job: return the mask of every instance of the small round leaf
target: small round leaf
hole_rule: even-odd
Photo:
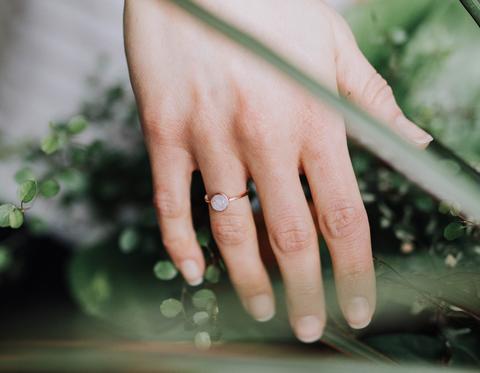
[[[58,182],[54,179],[48,179],[43,181],[42,181],[39,186],[40,192],[41,195],[46,198],[51,198],[55,196],[59,193],[60,189],[60,186]]]
[[[41,146],[41,150],[48,155],[55,153],[60,147],[60,140],[58,134],[54,133],[52,133],[43,139]]]
[[[11,228],[16,229],[20,228],[23,224],[24,220],[24,216],[23,212],[19,209],[18,208],[14,208],[9,214],[9,224]]]
[[[208,266],[207,265],[204,276],[207,281],[215,284],[219,282],[221,273],[220,269],[216,266],[212,264]]]
[[[209,289],[202,289],[195,292],[192,298],[193,305],[198,308],[207,308],[211,303],[215,302],[216,297],[213,291]]]
[[[139,236],[136,230],[132,228],[127,228],[120,234],[119,241],[119,245],[122,252],[127,253],[132,252],[137,246],[139,242]]]
[[[178,272],[177,270],[171,261],[160,261],[155,264],[155,265],[153,270],[156,277],[161,280],[170,280],[176,277],[176,276]]]
[[[29,180],[25,181],[19,186],[18,191],[18,197],[22,203],[28,203],[30,202],[36,197],[37,193],[37,182],[34,180]]]
[[[194,338],[194,343],[197,348],[201,350],[208,350],[211,346],[211,340],[210,335],[208,332],[202,331],[196,334]]]
[[[207,312],[203,311],[198,311],[200,312],[196,312],[193,316],[193,321],[197,326],[201,326],[206,324],[209,320],[209,315]]]
[[[445,227],[444,232],[444,237],[448,240],[454,240],[462,236],[463,236],[465,227],[460,223],[456,222],[453,223],[451,223]]]
[[[69,133],[73,135],[78,134],[82,132],[87,128],[88,124],[88,123],[85,117],[81,116],[75,116],[68,122],[67,127]]]
[[[9,218],[10,212],[14,210],[15,206],[12,204],[2,204],[4,205],[0,205],[0,227],[10,227],[10,223]]]
[[[183,310],[183,306],[181,302],[179,300],[172,298],[163,301],[160,306],[160,310],[163,316],[167,318],[173,318],[177,316]]]

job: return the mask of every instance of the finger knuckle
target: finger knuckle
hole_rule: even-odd
[[[236,290],[244,297],[249,297],[254,296],[258,294],[264,294],[270,291],[269,290],[268,283],[264,277],[258,274],[239,270],[240,271],[231,271],[229,274],[232,282]]]
[[[369,259],[355,258],[350,261],[343,269],[338,269],[337,275],[341,281],[348,281],[353,282],[365,277],[365,274],[371,272],[371,260]]]
[[[235,129],[236,131],[236,137],[240,143],[255,149],[262,149],[266,147],[271,143],[275,128],[256,105],[248,102],[242,102],[238,111]]]
[[[182,253],[186,253],[189,252],[192,245],[192,240],[187,235],[183,236],[178,236],[172,237],[167,234],[162,236],[162,243],[167,249],[174,260],[176,262],[180,261],[180,257]]]
[[[182,114],[176,109],[171,107],[172,105],[167,109],[165,108],[166,104],[164,103],[155,106],[150,104],[140,109],[140,115],[143,131],[147,137],[157,144],[165,144],[170,145],[179,144],[183,144],[183,139],[186,129],[186,123]]]
[[[186,203],[181,202],[177,195],[167,190],[163,190],[155,193],[153,200],[153,204],[160,218],[172,219],[176,219],[181,218],[187,215],[188,211],[188,207]]]
[[[333,238],[348,238],[366,227],[367,218],[364,208],[358,207],[353,203],[346,200],[341,200],[331,205],[331,207],[327,208],[321,217],[321,223],[325,229],[324,229],[328,235]]]
[[[302,217],[288,215],[278,220],[277,220],[272,231],[272,239],[275,247],[276,247],[283,252],[294,252],[304,250],[312,245],[312,232],[304,218]]]
[[[383,104],[387,104],[393,101],[393,93],[392,89],[388,84],[386,80],[378,73],[374,72],[368,80],[364,92],[364,96],[367,106],[380,106]]]
[[[237,246],[244,242],[245,238],[248,234],[248,230],[247,225],[245,221],[245,217],[239,215],[231,214],[222,214],[222,218],[212,221],[212,231],[216,240],[218,245],[223,246]]]

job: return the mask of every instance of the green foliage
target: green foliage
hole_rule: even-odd
[[[50,155],[54,153],[61,148],[60,136],[56,133],[49,133],[43,140],[41,144],[41,150],[48,155]]]
[[[171,280],[177,276],[178,272],[176,268],[171,261],[160,261],[155,264],[155,265],[153,270],[156,277],[161,280]]]
[[[75,297],[88,313],[130,328],[134,336],[183,340],[193,337],[197,347],[202,348],[221,338],[226,341],[278,341],[294,343],[280,293],[276,294],[279,307],[276,318],[267,324],[256,324],[247,317],[226,278],[221,279],[222,259],[209,230],[208,210],[202,200],[204,191],[198,174],[193,174],[192,207],[198,240],[209,264],[205,272],[206,288],[196,291],[177,278],[167,285],[160,284],[154,279],[173,279],[177,274],[162,245],[151,204],[151,190],[148,158],[142,144],[133,100],[121,86],[113,86],[84,104],[80,116],[51,126],[50,157],[34,149],[26,160],[39,162],[47,172],[37,177],[40,196],[48,197],[42,191],[42,181],[57,180],[62,184],[61,202],[66,209],[75,204],[86,204],[92,212],[92,218],[114,227],[114,234],[107,231],[95,251],[75,253],[75,265],[71,273]],[[389,333],[382,329],[382,320],[364,335],[345,332],[333,296],[328,299],[330,322],[323,338],[324,343],[346,354],[373,361],[389,361],[387,355],[396,359],[439,361],[455,365],[473,361],[480,355],[475,348],[480,342],[476,329],[479,315],[477,276],[480,263],[479,228],[458,215],[459,209],[449,196],[441,197],[450,202],[440,204],[390,168],[356,146],[351,144],[351,156],[369,217],[376,256],[386,257],[391,266],[378,264],[379,306],[378,318],[382,318],[392,310],[404,317],[400,322],[389,322]],[[463,53],[474,49],[474,39],[456,40],[445,47],[442,42],[457,35],[450,30],[464,31],[458,12],[454,10],[447,30],[436,27],[445,21],[427,6],[431,1],[406,0],[407,6],[401,2],[385,2],[377,12],[357,12],[356,25],[364,28],[373,55],[368,59],[385,62],[377,68],[392,82],[399,101],[409,110],[409,114],[430,129],[435,128],[436,137],[456,140],[448,143],[464,153],[473,166],[478,158],[477,127],[471,127],[461,138],[459,128],[447,131],[448,123],[478,123],[475,108],[477,84],[464,78],[457,85],[447,80],[433,88],[427,83],[435,80],[436,69],[430,68],[422,74],[422,66],[438,65],[459,44]],[[80,144],[70,140],[90,123],[100,126],[111,122],[120,123],[134,151],[126,150],[99,139]],[[438,99],[432,105],[428,100],[447,90],[449,86],[457,87],[450,106]],[[0,223],[10,227],[10,215],[18,206],[9,204],[0,206]],[[327,257],[323,262],[327,294],[335,292],[328,279],[332,270]],[[474,77],[477,67],[473,62],[464,75],[451,70],[448,75],[454,80],[461,76]],[[33,172],[20,169],[15,178],[20,183],[33,179]],[[442,166],[450,166],[451,174],[459,175],[459,163],[447,161]],[[430,25],[415,27],[427,11]],[[159,309],[168,320],[158,315],[158,299],[164,299]],[[459,147],[461,141],[468,141],[468,147]],[[273,277],[273,285],[278,288],[279,280]],[[102,257],[92,256],[89,261],[83,260],[93,253]],[[463,96],[461,85],[469,89]],[[121,252],[131,252],[127,259]],[[162,260],[157,263],[159,250]],[[411,339],[418,336],[418,343]]]
[[[215,265],[211,264],[206,267],[204,276],[207,281],[214,284],[218,283],[220,279],[221,273],[220,269]]]
[[[209,333],[204,331],[203,331],[196,333],[194,340],[195,345],[198,349],[202,350],[206,350],[210,349],[211,345],[211,338]]]
[[[23,224],[24,220],[24,216],[23,212],[19,209],[15,207],[9,213],[9,225],[12,229],[16,229],[20,228]]]
[[[465,228],[462,223],[454,222],[446,226],[444,230],[443,234],[446,239],[450,241],[454,240],[463,236],[465,232]]]
[[[182,311],[183,307],[182,303],[178,300],[173,298],[170,298],[163,301],[160,306],[160,310],[163,316],[167,318],[174,318],[178,316]]]
[[[0,227],[10,227],[10,222],[9,218],[10,214],[15,208],[15,206],[11,204],[2,204],[4,205],[0,205]]]
[[[131,228],[126,228],[120,234],[118,243],[120,248],[122,252],[127,253],[134,251],[137,247],[139,243],[140,239],[138,232],[135,229]]]
[[[72,135],[80,134],[81,133],[88,127],[88,123],[85,117],[83,116],[77,116],[73,118],[68,122],[67,126],[68,132]]]
[[[39,191],[42,196],[46,198],[50,198],[54,197],[59,193],[60,189],[60,184],[54,179],[49,179],[42,181],[39,186]]]
[[[212,290],[208,289],[202,289],[195,292],[192,298],[192,302],[194,306],[201,309],[205,309],[209,307],[213,303],[216,301],[216,297],[214,292]]]
[[[16,172],[14,177],[16,182],[19,184],[20,184],[28,180],[34,180],[36,179],[34,174],[31,168],[29,167],[24,167]]]
[[[195,312],[193,316],[193,321],[195,325],[200,326],[207,324],[210,318],[208,312],[204,311],[198,311],[200,312]]]
[[[32,201],[33,201],[37,194],[37,182],[34,180],[27,180],[23,182],[19,185],[18,192],[18,197],[21,203],[28,203]]]

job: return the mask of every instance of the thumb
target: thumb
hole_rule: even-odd
[[[424,148],[433,140],[432,136],[406,118],[396,101],[391,88],[385,80],[372,66],[360,50],[349,28],[345,25],[347,29],[340,33],[341,36],[336,35],[337,49],[337,82],[340,93],[358,106],[365,110],[374,117],[389,125],[393,130],[417,146]]]

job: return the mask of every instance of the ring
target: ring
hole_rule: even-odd
[[[222,193],[217,193],[211,196],[210,198],[207,193],[204,198],[205,202],[211,206],[214,211],[220,212],[225,211],[228,207],[230,202],[233,201],[240,199],[248,195],[248,189],[244,192],[236,196],[228,197],[226,194]]]

